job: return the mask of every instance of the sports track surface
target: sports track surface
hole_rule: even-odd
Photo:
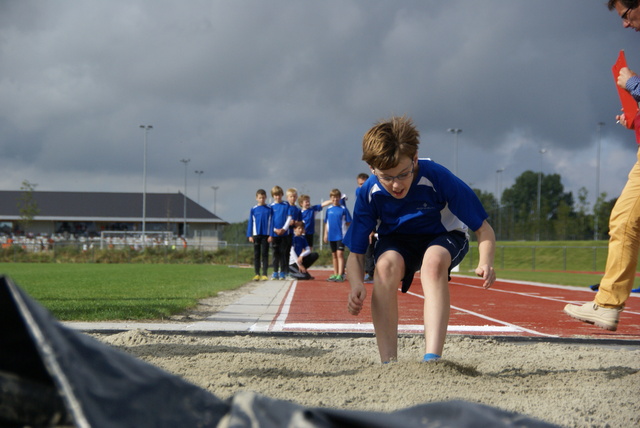
[[[620,323],[617,331],[611,332],[571,318],[562,311],[567,303],[582,303],[593,300],[595,293],[588,288],[552,285],[515,281],[498,280],[490,289],[483,289],[479,278],[453,275],[450,282],[451,308],[449,334],[478,335],[548,339],[558,338],[603,339],[627,342],[637,345],[640,340],[640,295],[632,293],[620,318]],[[313,332],[362,333],[373,332],[370,308],[372,284],[367,284],[367,299],[362,313],[356,317],[349,314],[346,308],[350,287],[348,282],[336,283],[326,281],[330,271],[310,271],[316,279],[308,281],[292,281],[276,316],[269,327],[271,332]],[[419,333],[423,331],[423,297],[420,279],[416,276],[408,293],[403,294],[398,290],[399,316],[399,333]]]

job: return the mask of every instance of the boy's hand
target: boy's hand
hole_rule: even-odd
[[[250,243],[254,243],[254,240],[252,236],[248,238],[248,239]]]
[[[357,316],[361,311],[363,307],[367,292],[363,284],[357,285],[352,285],[351,290],[349,295],[348,306],[348,310],[352,315]]]
[[[483,287],[486,289],[490,288],[496,280],[496,276],[495,271],[492,266],[486,265],[481,265],[483,266],[478,266],[475,270],[476,275],[484,279]]]

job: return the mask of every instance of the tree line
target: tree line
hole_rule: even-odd
[[[576,197],[570,192],[565,192],[560,174],[545,174],[528,170],[524,172],[517,178],[512,186],[503,190],[498,201],[493,193],[473,189],[480,199],[490,217],[489,221],[495,230],[497,239],[510,241],[519,240],[608,240],[608,222],[611,211],[617,199],[606,200],[607,195],[605,191],[598,196],[593,210],[587,200],[588,192],[585,187],[580,188]]]

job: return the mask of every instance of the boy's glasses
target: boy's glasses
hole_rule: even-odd
[[[629,22],[629,20],[628,16],[630,11],[634,9],[634,8],[629,7],[621,16],[621,18],[624,22],[625,21]]]
[[[414,172],[415,164],[413,163],[410,171],[402,173],[396,176],[383,176],[376,174],[375,174],[379,181],[380,181],[385,184],[392,184],[395,180],[402,181],[406,180],[407,179],[411,176],[412,176]]]

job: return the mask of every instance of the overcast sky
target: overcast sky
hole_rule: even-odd
[[[598,123],[602,121],[600,190],[610,199],[619,195],[638,150],[632,133],[614,122],[620,106],[610,69],[620,49],[625,49],[630,68],[640,71],[640,35],[622,27],[618,14],[608,11],[603,0],[525,0],[310,1],[294,0],[162,1],[158,0],[50,1],[0,1],[0,190],[18,190],[25,179],[37,185],[36,190],[142,192],[144,132],[139,125],[153,125],[147,140],[147,192],[184,192],[185,166],[180,159],[191,159],[187,166],[187,195],[231,223],[246,219],[258,188],[295,187],[318,203],[337,187],[349,196],[351,209],[357,173],[368,171],[361,159],[361,138],[375,121],[395,114],[411,116],[421,132],[420,154],[455,170],[455,136],[446,129],[458,127],[458,175],[473,187],[492,193],[510,186],[526,170],[560,174],[566,191],[587,187],[592,204],[596,187]]]

